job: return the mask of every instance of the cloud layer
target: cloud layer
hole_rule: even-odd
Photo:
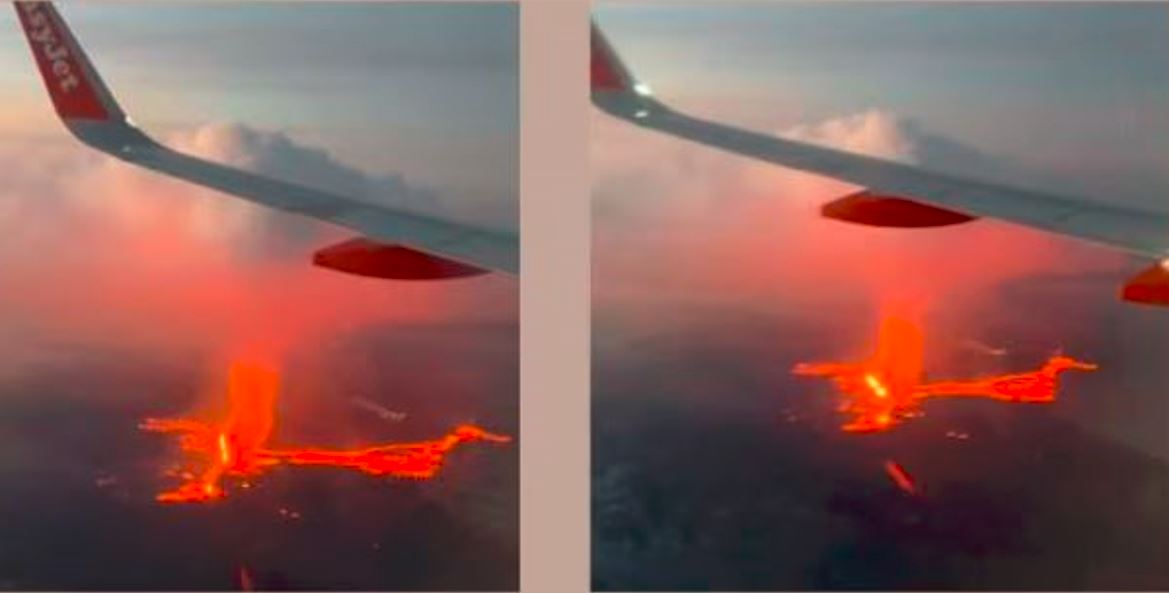
[[[344,230],[279,212],[123,164],[72,145],[60,148],[7,149],[0,159],[12,174],[0,202],[0,232],[4,236],[0,259],[4,272],[0,300],[13,318],[46,331],[33,334],[107,339],[136,337],[150,343],[183,343],[193,339],[209,347],[252,342],[278,348],[363,325],[382,323],[435,323],[463,319],[515,319],[514,281],[495,277],[444,283],[393,283],[356,277],[312,267],[311,252],[352,235]],[[300,145],[283,133],[261,131],[238,125],[212,125],[176,134],[168,143],[182,150],[247,169],[371,201],[442,215],[453,210],[431,191],[413,186],[398,176],[372,176],[342,164],[322,150]]]

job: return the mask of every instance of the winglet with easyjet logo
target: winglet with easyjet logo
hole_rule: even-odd
[[[44,1],[17,0],[14,6],[45,84],[57,113],[67,123],[78,120],[119,122],[124,120],[124,114],[97,74],[71,33],[51,3]]]
[[[639,123],[653,115],[667,111],[666,107],[653,98],[649,86],[636,80],[623,63],[594,21],[591,26],[590,78],[591,98],[596,105],[603,110],[618,117]]]
[[[591,27],[590,83],[592,91],[597,92],[613,91],[617,92],[630,91],[634,83],[626,68],[614,51],[603,34],[594,22]]]

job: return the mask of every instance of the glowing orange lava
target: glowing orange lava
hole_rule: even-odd
[[[792,370],[797,375],[826,377],[832,379],[844,397],[838,409],[851,417],[841,428],[849,432],[873,432],[887,430],[908,419],[922,414],[920,407],[923,400],[946,397],[989,398],[997,401],[1023,403],[1050,403],[1056,400],[1059,373],[1071,369],[1087,371],[1098,369],[1097,365],[1079,361],[1063,355],[1052,356],[1039,370],[968,380],[923,382],[923,339],[921,329],[906,317],[888,316],[881,321],[876,352],[866,360],[856,363],[799,363]]]
[[[187,419],[147,419],[139,425],[141,429],[154,432],[179,434],[181,450],[202,460],[206,467],[201,473],[187,472],[176,473],[184,481],[175,489],[157,494],[156,501],[167,503],[211,501],[226,496],[222,483],[224,476],[246,477],[258,475],[268,468],[279,464],[331,466],[353,469],[370,475],[414,479],[431,479],[442,467],[446,454],[460,444],[475,441],[509,443],[511,437],[490,433],[474,425],[459,425],[449,433],[435,440],[409,443],[392,443],[351,450],[334,450],[318,448],[277,449],[264,447],[274,428],[274,410],[279,388],[279,374],[265,366],[248,363],[234,363],[230,369],[228,385],[229,412],[226,419],[218,425]]]

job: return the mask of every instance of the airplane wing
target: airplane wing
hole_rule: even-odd
[[[826,217],[865,225],[902,228],[942,226],[972,221],[979,217],[995,218],[1108,246],[1158,261],[1127,283],[1121,295],[1128,301],[1169,306],[1169,213],[1136,210],[941,174],[904,164],[795,141],[730,126],[680,113],[654,98],[648,86],[634,78],[594,22],[593,26],[590,72],[592,101],[599,109],[633,124],[777,165],[832,177],[866,188],[862,191],[825,204],[820,212]]]
[[[184,154],[161,145],[131,124],[53,5],[44,1],[16,0],[14,5],[57,114],[72,134],[87,145],[129,163],[268,206],[344,226],[361,233],[360,237],[317,251],[313,260],[317,265],[359,275],[398,279],[441,279],[476,275],[494,271],[516,274],[519,268],[517,235],[476,228],[386,206],[377,205],[278,180]]]

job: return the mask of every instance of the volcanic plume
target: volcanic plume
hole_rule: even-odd
[[[1057,398],[1059,373],[1072,369],[1086,371],[1096,370],[1098,366],[1060,354],[1052,355],[1038,370],[970,379],[925,382],[923,368],[924,350],[922,332],[919,325],[906,316],[888,315],[881,321],[875,352],[868,359],[853,363],[825,362],[796,364],[794,374],[831,378],[844,397],[838,409],[850,418],[841,428],[848,432],[874,432],[887,430],[907,419],[922,415],[921,406],[925,400],[937,398],[983,398],[1012,403],[1053,403]]]
[[[223,484],[225,477],[255,477],[274,466],[284,464],[298,466],[329,466],[353,469],[370,475],[423,480],[433,478],[443,466],[446,454],[461,444],[476,441],[499,443],[510,442],[510,437],[492,433],[471,424],[458,425],[444,436],[429,441],[379,444],[355,449],[294,448],[280,449],[265,446],[275,426],[275,407],[280,385],[278,372],[268,365],[238,360],[230,368],[228,385],[229,413],[221,422],[206,422],[189,419],[147,419],[139,425],[142,430],[180,435],[180,449],[196,459],[201,471],[180,471],[174,473],[184,481],[176,488],[158,494],[155,499],[162,503],[206,502],[227,496]]]

